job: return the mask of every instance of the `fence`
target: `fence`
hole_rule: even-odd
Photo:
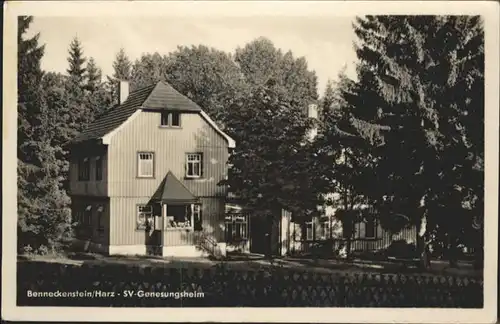
[[[378,227],[373,238],[367,238],[355,237],[351,239],[351,252],[372,252],[385,250],[390,247],[393,242],[400,241],[404,241],[410,244],[415,244],[417,235],[415,227],[402,229],[398,234],[392,234],[378,226]],[[315,253],[315,250],[322,249],[324,254],[330,255],[338,253],[339,250],[347,244],[347,240],[344,238],[335,238],[331,239],[310,241],[302,241],[294,242],[293,246],[291,249],[292,254],[304,254]]]
[[[154,267],[145,268],[120,265],[85,265],[79,266],[24,261],[18,262],[17,283],[17,306],[96,306],[129,307],[232,307],[236,306],[257,307],[400,307],[481,308],[483,304],[483,280],[475,278],[396,274],[392,275],[351,273],[327,274],[309,273],[281,269],[241,271],[229,270],[223,267],[207,269],[189,269]],[[54,296],[34,297],[33,292],[56,293]],[[148,298],[142,292],[154,292],[160,295]],[[62,293],[81,296],[62,297]]]

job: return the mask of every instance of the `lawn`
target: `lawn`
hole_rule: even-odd
[[[414,268],[403,267],[399,264],[386,261],[372,261],[357,259],[350,261],[331,259],[296,258],[290,257],[278,258],[270,260],[260,255],[250,254],[230,255],[226,261],[216,261],[205,258],[191,258],[140,256],[107,256],[99,254],[83,253],[70,253],[59,256],[20,256],[18,260],[29,260],[41,262],[52,262],[76,265],[91,264],[121,264],[139,267],[184,268],[182,269],[195,268],[208,269],[222,265],[231,270],[269,270],[276,267],[298,271],[304,271],[316,273],[336,273],[340,272],[367,273],[412,273],[482,277],[482,271],[474,270],[470,262],[460,262],[458,269],[449,268],[447,261],[435,260],[431,262],[431,268],[424,272]]]

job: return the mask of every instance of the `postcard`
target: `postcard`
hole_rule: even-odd
[[[499,6],[496,2],[338,1],[215,1],[193,2],[161,1],[7,1],[4,8],[3,195],[2,312],[4,320],[202,322],[375,322],[496,323],[498,219]]]

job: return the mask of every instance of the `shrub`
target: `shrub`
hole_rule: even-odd
[[[412,258],[417,257],[418,253],[417,252],[416,246],[414,244],[410,244],[404,240],[399,240],[392,242],[392,244],[386,249],[386,255],[389,256],[400,258]]]

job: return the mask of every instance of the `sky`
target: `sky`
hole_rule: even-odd
[[[355,55],[353,44],[355,37],[352,27],[353,17],[333,16],[307,17],[293,16],[199,17],[160,16],[152,17],[123,16],[111,17],[59,17],[35,16],[27,35],[40,34],[40,43],[45,45],[45,54],[42,60],[43,70],[65,73],[68,66],[67,60],[69,44],[74,37],[78,37],[83,46],[85,56],[94,58],[104,75],[112,74],[112,63],[118,50],[122,47],[132,61],[140,57],[142,53],[152,53],[156,51],[163,55],[175,50],[180,45],[188,46],[202,44],[232,53],[238,47],[242,47],[255,38],[263,36],[268,38],[279,48],[285,51],[291,50],[295,57],[305,56],[310,70],[315,70],[318,77],[318,91],[322,94],[328,79],[335,79],[345,65],[347,74],[351,77],[355,77]]]

